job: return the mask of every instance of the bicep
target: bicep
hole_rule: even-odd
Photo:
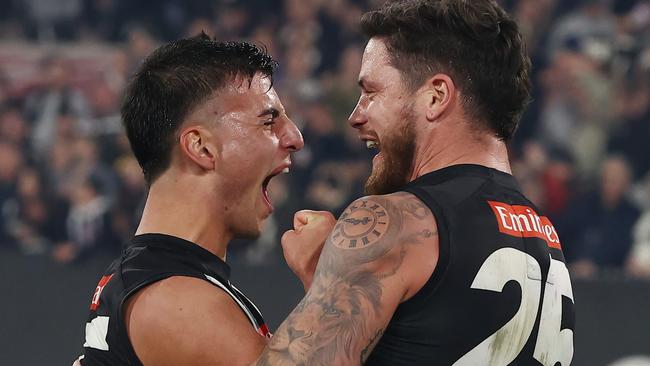
[[[127,304],[125,317],[129,338],[137,355],[144,365],[166,365],[189,364],[216,365],[246,365],[254,360],[261,352],[266,343],[265,339],[256,333],[242,312],[228,295],[203,280],[189,277],[173,277],[157,282],[141,290],[131,298]]]
[[[400,205],[380,197],[371,197],[357,200],[345,210],[327,241],[317,268],[312,286],[305,297],[278,330],[260,363],[266,365],[294,365],[298,364],[321,365],[356,365],[363,363],[378,340],[400,302],[406,298],[417,279],[412,276],[418,272],[425,242],[433,236],[433,232],[413,226],[413,217]],[[273,363],[274,359],[289,360],[284,363]]]

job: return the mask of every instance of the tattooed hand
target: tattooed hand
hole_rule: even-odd
[[[285,233],[281,239],[284,256],[288,265],[301,281],[305,289],[308,290],[311,284],[318,260],[325,242],[336,222],[336,220],[330,212],[322,211],[300,210],[294,216],[294,230],[290,230]]]
[[[424,284],[434,270],[438,255],[438,242],[436,222],[429,209],[415,197],[407,193],[397,193],[392,195],[366,197],[353,202],[340,217],[326,243],[320,258],[312,284],[305,297],[283,323],[255,365],[259,366],[294,365],[362,365],[378,341],[398,305],[415,294]]]

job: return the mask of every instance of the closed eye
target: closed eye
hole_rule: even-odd
[[[371,95],[377,93],[374,89],[376,88],[364,79],[359,79],[358,84],[362,94]]]
[[[274,125],[275,124],[275,120],[280,114],[280,112],[276,109],[271,107],[264,110],[257,116],[260,117],[264,117],[263,124],[266,127],[270,127]]]
[[[280,114],[280,112],[275,108],[268,108],[264,110],[257,116],[260,117],[271,117],[271,119],[273,119],[277,118]]]

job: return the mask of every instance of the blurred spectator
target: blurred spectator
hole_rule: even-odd
[[[635,277],[650,278],[650,173],[648,173],[642,183],[637,186],[634,197],[639,205],[643,210],[643,214],[634,226],[633,233],[633,245],[627,263],[626,269],[628,274]]]
[[[8,79],[4,71],[1,67],[0,70],[0,105],[4,105],[7,101],[9,98],[9,90],[10,84]]]
[[[608,146],[609,151],[623,154],[631,163],[635,178],[642,178],[644,174],[650,170],[650,144],[646,143],[650,140],[650,67],[647,69],[635,68],[630,74],[629,78],[620,91],[618,98],[619,119],[618,124],[612,132]]]
[[[85,3],[83,19],[85,23],[85,30],[91,30],[94,35],[100,39],[111,41],[116,41],[120,39],[120,33],[123,27],[124,17],[119,13],[125,9],[120,9],[120,0],[86,0]]]
[[[71,40],[76,38],[78,29],[76,26],[82,13],[82,0],[59,0],[55,1],[47,0],[25,0],[29,19],[34,27],[32,31],[36,39],[43,42],[58,40]]]
[[[143,208],[146,196],[145,183],[140,167],[136,159],[130,155],[119,157],[113,166],[119,178],[119,193],[115,202],[112,221],[113,229],[118,237],[124,242],[130,240],[138,225]]]
[[[240,38],[247,33],[246,28],[248,25],[249,17],[249,13],[243,4],[238,4],[236,1],[228,4],[224,4],[216,9],[215,14],[214,30],[214,35],[219,39],[224,40],[228,40]]]
[[[606,77],[601,64],[578,51],[566,49],[556,53],[549,67],[542,76],[544,99],[540,119],[540,135],[545,145],[555,149],[570,152],[576,163],[577,172],[587,179],[594,177],[606,151],[607,133],[611,124],[613,107],[611,91],[613,87],[611,80]]]
[[[321,84],[314,76],[314,72],[318,62],[318,57],[317,52],[314,48],[307,46],[303,47],[293,46],[286,53],[287,61],[282,69],[284,72],[280,74],[281,78],[278,81],[278,87],[293,98],[299,101],[306,102],[313,101],[319,98],[322,93]]]
[[[572,268],[576,276],[583,277],[594,277],[599,269],[622,269],[629,253],[632,242],[632,229],[639,216],[639,211],[626,196],[630,188],[631,172],[627,163],[622,157],[614,156],[606,159],[603,164],[601,172],[600,183],[597,191],[590,192],[579,198],[570,207],[566,217],[559,228],[559,232],[568,260],[572,262]]]
[[[549,159],[547,153],[542,145],[533,141],[524,144],[523,151],[521,158],[512,164],[513,173],[518,177],[518,181],[524,194],[538,207],[545,211],[546,205],[545,190],[543,178]]]
[[[325,71],[330,71],[339,66],[343,58],[341,50],[346,49],[349,45],[365,43],[362,37],[360,37],[359,24],[359,20],[364,11],[360,5],[352,1],[346,0],[325,1],[319,18],[324,36],[320,37],[317,43],[321,57],[321,61],[318,69],[319,73]],[[360,65],[357,65],[357,72]]]
[[[598,44],[607,47],[614,44],[617,30],[616,20],[608,5],[608,0],[580,0],[581,5],[574,11],[562,18],[554,27],[549,37],[547,49],[547,55],[551,58],[555,57],[556,53],[569,43],[574,43],[582,47],[587,47]]]
[[[149,55],[157,46],[157,42],[148,31],[141,27],[132,27],[128,33],[128,40],[127,53],[129,56],[131,65],[137,65]]]
[[[630,255],[627,264],[627,273],[634,277],[646,278],[650,278],[650,211],[647,211],[638,221],[635,226],[633,232],[634,241]]]
[[[57,227],[57,222],[50,217],[54,212],[50,200],[42,186],[42,179],[38,171],[30,167],[24,167],[20,172],[17,178],[16,195],[3,206],[3,215],[5,222],[5,230],[14,242],[18,244],[25,254],[41,254],[49,250],[50,241],[63,237],[59,227]]]
[[[304,132],[306,147],[293,157],[292,174],[275,178],[269,191],[277,208],[259,240],[232,247],[250,263],[264,263],[270,251],[276,250],[280,235],[291,226],[293,212],[305,208],[338,210],[362,193],[372,156],[346,121],[359,96],[357,81],[364,41],[358,32],[359,18],[366,9],[379,6],[384,0],[222,0],[214,2],[199,0],[26,0],[8,2],[0,15],[0,36],[11,45],[0,50],[0,243],[16,246],[27,253],[51,252],[61,262],[75,261],[104,247],[114,248],[133,234],[146,190],[141,173],[120,126],[119,109],[125,86],[137,65],[161,42],[204,31],[218,39],[247,39],[265,46],[280,64],[274,83],[290,116]],[[513,172],[530,199],[557,224],[566,255],[577,271],[586,276],[625,266],[628,274],[642,277],[650,261],[648,245],[650,194],[640,181],[650,170],[650,0],[499,0],[517,18],[532,58],[536,92],[513,144]],[[647,210],[631,232],[637,212],[624,192],[635,182],[635,201]]]
[[[528,198],[548,216],[554,219],[562,215],[565,211],[574,194],[572,187],[575,177],[573,165],[571,159],[560,151],[547,152],[547,148],[537,141],[529,141],[523,144],[521,157],[512,163],[513,173],[517,178],[522,189]]]
[[[541,43],[551,24],[551,17],[555,10],[558,0],[520,0],[511,11],[520,24],[520,30],[526,41],[526,43],[530,50],[535,50]]]
[[[98,146],[94,140],[83,138],[79,138],[73,144],[71,169],[65,178],[66,184],[70,186],[64,190],[64,196],[68,197],[72,197],[75,186],[80,185],[84,181],[91,181],[93,185],[92,187],[98,194],[102,196],[109,206],[113,204],[117,198],[118,192],[118,186],[114,171],[100,159],[100,154]]]
[[[0,140],[0,220],[3,220],[0,224],[0,242],[2,245],[11,243],[11,235],[7,232],[8,220],[5,214],[7,205],[16,196],[18,175],[23,162],[22,156],[17,148],[12,144]]]
[[[313,175],[311,183],[308,188],[303,205],[317,209],[339,213],[349,204],[352,197],[360,197],[363,193],[363,188],[365,179],[367,175],[366,169],[363,169],[363,162],[351,160],[349,161],[333,161],[319,164]],[[363,172],[363,176],[358,172]]]
[[[351,44],[342,51],[337,68],[334,74],[325,74],[322,79],[325,100],[335,122],[347,128],[346,124],[349,115],[354,108],[359,95],[359,91],[357,82],[359,70],[361,65],[361,57],[364,49],[358,44]]]
[[[19,108],[15,106],[7,106],[4,110],[0,110],[0,139],[12,144],[20,149],[23,156],[26,157],[31,157],[29,134],[30,134],[29,127],[26,121],[25,121]]]
[[[99,250],[119,249],[118,243],[111,230],[112,225],[110,219],[110,202],[106,197],[101,195],[98,182],[89,177],[72,186],[70,190],[70,210],[66,218],[66,225],[67,241],[55,247],[52,254],[56,261],[62,263],[69,263],[84,255],[88,255]]]
[[[554,219],[561,216],[566,211],[569,204],[576,193],[575,190],[576,177],[574,164],[571,158],[562,152],[556,152],[550,156],[548,164],[542,177],[544,188],[545,199],[544,212],[550,217]]]
[[[72,71],[69,64],[59,56],[50,56],[42,62],[42,84],[36,87],[27,97],[25,103],[25,113],[28,119],[33,122],[32,138],[35,157],[41,161],[51,150],[59,116],[64,115],[79,119],[86,119],[90,117],[90,112],[86,97],[76,88],[71,84],[71,75]]]

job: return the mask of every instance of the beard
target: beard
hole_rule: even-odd
[[[372,172],[365,185],[365,192],[369,195],[382,195],[396,192],[410,181],[410,176],[413,168],[416,145],[415,119],[413,109],[411,105],[407,105],[402,111],[402,118],[405,122],[404,126],[393,133],[387,135],[380,143],[380,152],[383,162],[377,164],[377,166],[373,166]]]

